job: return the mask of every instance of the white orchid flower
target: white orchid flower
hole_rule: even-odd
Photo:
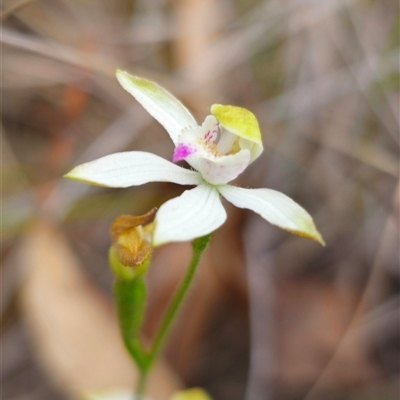
[[[196,187],[185,191],[179,197],[169,200],[160,207],[156,215],[152,241],[154,246],[177,241],[188,241],[211,233],[223,224],[227,216],[221,201],[221,196],[238,207],[252,210],[271,223],[290,232],[324,243],[309,214],[298,204],[282,193],[269,189],[246,189],[227,184],[244,171],[246,167],[260,155],[263,149],[260,130],[256,117],[249,111],[243,108],[226,105],[212,105],[211,112],[200,127],[185,106],[170,93],[155,83],[118,70],[117,77],[120,83],[167,131],[175,146],[173,161],[185,160],[193,169],[186,169],[151,153],[136,151],[115,153],[81,165],[69,172],[66,177],[97,185],[111,187],[126,187],[140,185],[150,182],[170,182],[182,185],[192,185]]]

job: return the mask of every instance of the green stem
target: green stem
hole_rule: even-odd
[[[198,267],[202,254],[206,248],[211,238],[211,234],[197,239],[192,242],[192,246],[193,250],[191,259],[186,273],[174,295],[168,308],[165,314],[162,322],[157,333],[156,334],[150,350],[148,362],[149,362],[148,367],[150,369],[160,352],[168,334],[172,326],[188,292]]]
[[[138,383],[135,394],[134,400],[142,400],[143,398],[146,384],[148,372],[148,370],[146,369],[139,368],[139,378]]]
[[[192,257],[188,266],[186,273],[178,287],[168,307],[158,330],[149,351],[146,351],[139,336],[139,331],[143,321],[146,297],[146,285],[143,276],[136,277],[132,279],[117,279],[114,290],[115,297],[119,316],[119,320],[123,338],[126,347],[135,361],[139,370],[139,379],[135,394],[135,400],[142,400],[144,395],[148,373],[158,356],[169,332],[185,299],[198,267],[200,259],[210,240],[212,234],[196,239],[192,243]]]

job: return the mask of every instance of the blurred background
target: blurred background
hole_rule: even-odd
[[[236,182],[243,187],[267,187],[286,193],[310,212],[327,243],[326,247],[277,229],[255,215],[227,204],[228,220],[214,236],[189,299],[154,376],[149,392],[155,400],[168,399],[173,389],[201,385],[217,400],[394,400],[399,398],[399,132],[399,8],[396,0],[6,0],[2,4],[2,265],[1,315],[2,319],[2,400],[59,400],[77,398],[86,390],[131,387],[136,375],[121,346],[112,303],[112,275],[108,268],[109,225],[120,214],[142,214],[185,190],[173,184],[153,184],[122,190],[99,188],[65,180],[62,176],[76,165],[116,151],[143,150],[171,159],[173,145],[165,131],[119,85],[113,73],[117,67],[158,82],[182,100],[201,123],[214,102],[247,107],[257,115],[263,132],[264,153]],[[150,296],[144,337],[150,338],[191,254],[189,244],[170,244],[156,251],[148,280]]]

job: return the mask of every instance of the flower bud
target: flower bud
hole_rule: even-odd
[[[152,252],[151,238],[154,227],[154,219],[157,209],[154,208],[145,214],[140,216],[123,215],[117,218],[112,224],[111,229],[112,244],[109,254],[110,264],[113,271],[119,278],[126,279],[132,279],[137,276],[142,274],[147,270]]]

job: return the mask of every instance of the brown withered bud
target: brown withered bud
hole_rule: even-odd
[[[140,216],[123,215],[117,218],[113,223],[111,227],[111,234],[113,245],[119,260],[123,265],[131,267],[142,265],[145,260],[150,256],[152,251],[151,240],[151,236],[154,226],[153,222],[157,209],[155,207],[145,214]]]

